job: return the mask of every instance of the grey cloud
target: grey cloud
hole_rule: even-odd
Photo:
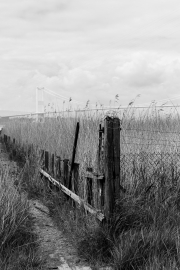
[[[27,2],[23,5],[20,6],[19,10],[17,10],[17,15],[21,18],[25,20],[31,20],[36,19],[34,20],[39,20],[48,15],[52,13],[54,14],[57,13],[64,11],[68,6],[71,1],[72,0],[58,0],[44,1],[46,0],[33,1],[31,0],[31,1],[27,3]]]
[[[0,3],[0,16],[1,20],[0,33],[0,56],[0,85],[5,97],[13,97],[14,92],[22,97],[17,106],[17,108],[24,97],[27,103],[29,99],[33,108],[35,99],[35,90],[37,86],[44,86],[68,96],[74,95],[74,98],[83,100],[88,98],[83,96],[85,92],[91,100],[100,99],[107,101],[120,91],[123,101],[136,92],[147,93],[151,87],[151,92],[154,96],[157,88],[163,94],[165,88],[178,89],[180,74],[179,62],[173,64],[172,59],[175,55],[178,59],[180,49],[179,44],[178,19],[177,15],[179,6],[178,1],[172,0],[170,4],[169,0],[160,1],[156,0],[147,1],[137,0],[137,4],[132,4],[132,0],[121,1],[113,0],[94,0],[90,1],[78,0],[47,0],[7,0]],[[140,51],[139,55],[132,56],[135,51]],[[157,56],[152,56],[152,51],[156,52]],[[171,60],[166,60],[168,54]],[[176,20],[172,20],[175,14]],[[4,93],[8,90],[8,96]],[[143,54],[144,49],[147,53]]]
[[[151,59],[152,56],[147,54],[136,54],[134,58],[130,61],[126,62],[125,64],[116,68],[116,72],[123,81],[127,84],[132,87],[146,87],[155,85],[160,84],[166,79],[165,74],[166,66],[162,63],[159,62],[159,59]]]

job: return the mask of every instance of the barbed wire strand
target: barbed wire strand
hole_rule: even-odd
[[[176,140],[172,140],[172,138],[169,140],[158,139],[158,141],[162,141],[167,142],[173,143],[172,142],[174,143],[177,142],[175,143],[179,142],[180,144],[180,140],[174,141]],[[127,138],[136,139],[142,140],[142,138],[138,137],[125,135],[125,137],[123,134],[123,138]],[[143,138],[144,140],[153,141],[157,141],[156,139],[148,138]]]
[[[133,145],[139,145],[152,146],[150,147],[155,146],[161,146],[166,147],[164,146],[168,147],[167,146],[166,144],[152,144],[140,143],[126,142],[121,142],[122,145],[130,144]],[[176,147],[180,147],[180,145],[175,145],[173,146]],[[169,145],[172,147],[173,145]]]
[[[134,131],[147,132],[162,133],[166,133],[173,134],[171,133],[179,134],[180,136],[180,130],[179,132],[175,131],[177,132],[173,131],[166,131],[154,130],[150,130],[136,129],[122,129],[123,131],[127,130],[125,131]]]

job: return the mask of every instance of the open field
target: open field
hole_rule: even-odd
[[[50,209],[60,227],[63,223],[68,234],[73,233],[73,239],[77,242],[79,253],[91,262],[100,260],[110,264],[116,269],[167,269],[179,269],[180,264],[179,259],[179,245],[180,233],[179,229],[180,219],[180,156],[179,152],[180,142],[180,127],[179,116],[175,108],[171,114],[162,115],[153,107],[139,115],[139,117],[131,107],[125,111],[119,114],[122,121],[121,132],[121,183],[127,190],[126,194],[121,194],[117,202],[115,214],[109,227],[91,228],[89,224],[82,220],[75,212],[72,217],[72,210],[66,206],[55,196],[50,198]],[[74,117],[46,118],[43,123],[35,122],[28,120],[13,119],[7,123],[4,132],[19,143],[19,146],[32,143],[40,148],[56,153],[63,158],[71,158],[76,121],[80,121],[80,132],[76,162],[80,163],[80,172],[82,176],[88,166],[96,169],[99,124],[103,122],[105,115],[96,113],[94,115],[86,114]],[[78,229],[78,222],[82,223],[83,231]]]

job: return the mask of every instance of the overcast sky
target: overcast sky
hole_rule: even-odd
[[[93,103],[99,102],[107,106],[110,100],[114,101],[115,95],[119,95],[120,105],[126,105],[140,93],[137,103],[149,103],[153,100],[158,100],[175,97],[179,94],[180,80],[180,0],[63,0],[0,0],[0,109],[28,111],[35,111],[35,95],[37,86],[46,88],[84,104],[89,100]],[[58,101],[62,104],[63,100]]]

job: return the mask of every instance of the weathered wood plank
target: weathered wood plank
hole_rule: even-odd
[[[90,205],[88,204],[82,199],[77,195],[71,191],[67,188],[52,177],[46,172],[40,168],[39,170],[42,175],[43,175],[50,181],[55,185],[59,187],[64,193],[70,197],[76,202],[80,205],[82,205],[85,209],[87,211],[92,214],[96,216],[98,220],[103,221],[104,217],[104,214],[100,212],[101,211],[95,209]]]
[[[93,172],[86,171],[86,177],[93,178],[98,179],[96,180],[100,180],[104,179],[104,175],[99,175]]]

